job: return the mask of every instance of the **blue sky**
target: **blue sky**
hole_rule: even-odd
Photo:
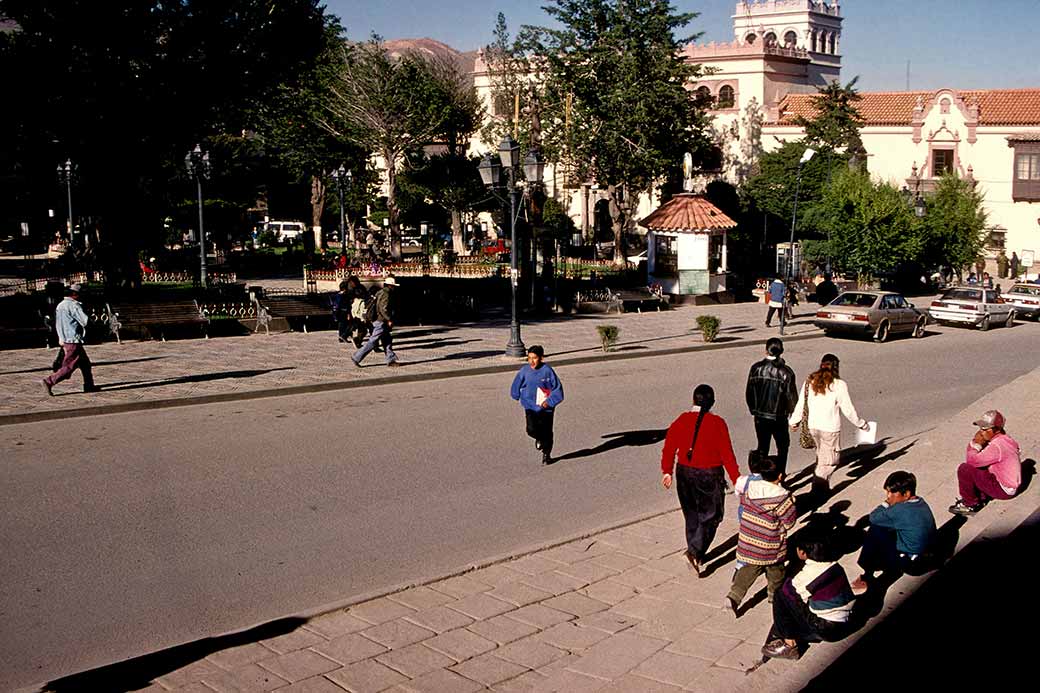
[[[970,89],[1040,87],[1040,60],[1037,55],[1037,28],[1040,24],[1040,0],[844,0],[841,4],[844,21],[842,38],[843,82],[860,75],[859,87],[865,91],[893,91],[906,89],[906,63],[910,61],[910,89],[950,88]],[[504,12],[513,33],[523,23],[544,24],[547,19],[538,0],[326,0],[329,11],[340,16],[352,39],[362,39],[375,32],[387,38],[431,37],[461,50],[472,50],[489,42],[498,11]],[[677,9],[701,13],[688,28],[688,33],[705,32],[702,41],[732,41],[731,17],[736,0],[672,0]]]

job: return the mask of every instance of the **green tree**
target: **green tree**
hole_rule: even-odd
[[[921,261],[930,266],[941,264],[950,266],[959,274],[963,268],[971,266],[981,254],[985,241],[986,214],[983,208],[983,196],[972,183],[950,173],[940,178],[934,194],[927,198],[927,212],[923,220],[924,239]]]
[[[844,152],[858,164],[866,162],[863,158],[865,151],[859,133],[865,122],[855,105],[862,98],[855,87],[858,80],[858,76],[843,86],[836,80],[817,88],[818,93],[812,100],[815,111],[812,118],[796,117],[796,124],[804,129],[804,142],[816,149],[838,151]]]
[[[873,183],[868,174],[858,171],[840,170],[823,190],[823,194],[816,206],[818,225],[827,235],[833,264],[839,269],[856,272],[860,277],[869,277],[894,270],[900,263],[918,259],[922,247],[919,223],[911,208],[898,190],[886,183]]]
[[[634,223],[633,215],[638,194],[649,192],[669,170],[677,170],[686,151],[691,151],[698,162],[712,147],[705,133],[709,121],[695,93],[686,87],[700,75],[700,67],[685,61],[679,51],[693,37],[679,38],[675,34],[698,16],[694,13],[677,13],[669,0],[552,0],[543,8],[556,25],[549,27],[525,27],[528,47],[545,62],[545,116],[541,121],[548,160],[561,162],[579,178],[594,179],[608,188],[615,245],[615,264],[625,263],[625,236]]]
[[[462,236],[462,218],[469,212],[487,208],[488,194],[481,181],[478,169],[479,157],[445,153],[429,156],[420,153],[400,177],[401,188],[406,191],[412,205],[425,211],[428,200],[443,210],[452,231],[453,252],[462,253],[465,249]],[[408,210],[402,208],[402,216],[410,219],[413,223],[421,220]]]
[[[491,110],[480,131],[482,141],[490,148],[497,149],[499,142],[507,135],[513,136],[520,144],[523,151],[539,145],[541,137],[541,122],[545,97],[544,61],[533,56],[528,52],[529,42],[524,31],[516,38],[511,37],[504,14],[500,12],[497,17],[492,43],[484,47],[483,59],[486,66]]]
[[[236,133],[250,127],[254,106],[267,100],[280,85],[293,86],[319,55],[331,19],[317,0],[227,0],[223,2],[144,0],[5,0],[0,14],[17,22],[17,30],[0,35],[0,70],[5,76],[5,101],[18,107],[0,109],[0,127],[5,134],[0,143],[0,196],[15,203],[6,212],[33,220],[39,211],[56,206],[55,164],[69,157],[79,166],[76,184],[77,217],[91,219],[107,255],[108,277],[115,279],[137,272],[136,255],[147,236],[162,233],[160,220],[189,186],[182,173],[184,154],[197,142],[218,133]]]
[[[396,59],[387,53],[377,36],[366,42],[344,46],[342,65],[335,78],[324,126],[338,136],[349,137],[365,149],[381,157],[386,168],[388,194],[387,201],[393,256],[400,258],[400,212],[397,200],[398,174],[410,155],[420,151],[425,146],[439,142],[445,144],[450,152],[458,152],[478,123],[479,106],[474,90],[466,83],[455,64],[410,53]]]
[[[785,142],[778,150],[760,155],[756,172],[742,186],[742,195],[759,210],[774,216],[771,226],[789,231],[793,210],[795,186],[800,160],[807,146],[804,141]],[[812,226],[813,207],[823,194],[823,189],[836,170],[844,168],[846,157],[826,149],[819,152],[801,168],[801,183],[799,191],[799,229],[810,230]]]

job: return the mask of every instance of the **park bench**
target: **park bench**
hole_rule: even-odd
[[[614,293],[615,300],[621,304],[622,310],[626,311],[634,309],[637,312],[643,312],[643,310],[660,310],[669,306],[662,296],[644,287],[645,288],[627,289],[621,289]]]
[[[5,302],[0,313],[0,345],[6,346],[21,346],[27,344],[46,348],[51,346],[52,325],[40,308],[28,300],[17,300],[22,297],[16,297]]]
[[[157,332],[162,340],[166,341],[166,330],[171,327],[193,325],[201,327],[203,335],[208,338],[209,319],[203,314],[196,301],[176,301],[157,303],[127,303],[107,306],[109,329],[121,343],[120,330],[128,328],[144,328],[151,334]]]
[[[326,322],[331,322],[332,318],[330,298],[328,294],[268,294],[259,299],[260,309],[266,312],[266,322],[276,318],[284,318],[290,325],[301,324],[304,332],[308,332],[308,326],[315,320]],[[261,326],[259,319],[257,328]]]

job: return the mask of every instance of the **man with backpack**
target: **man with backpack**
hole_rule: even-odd
[[[393,293],[398,285],[394,276],[390,275],[384,279],[383,288],[367,303],[365,316],[366,320],[372,323],[372,331],[365,345],[352,355],[353,364],[360,368],[362,361],[380,342],[384,348],[387,367],[396,367],[401,366],[392,348],[392,329],[395,312]]]

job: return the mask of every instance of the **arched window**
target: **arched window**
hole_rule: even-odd
[[[810,43],[811,51],[816,53],[817,49],[817,31],[813,30],[811,33]]]
[[[793,31],[789,31],[784,34],[784,47],[787,48],[792,48],[792,49],[797,47],[797,34]]]
[[[698,101],[704,104],[710,104],[712,98],[710,90],[707,86],[700,86],[695,91],[697,95]]]
[[[829,38],[829,54],[836,54],[836,35],[832,32]]]
[[[765,35],[764,40],[766,47],[772,47],[777,45],[777,38],[775,33],[770,32]]]
[[[750,33],[745,37],[746,45],[750,45],[754,44],[757,39],[756,33]]]
[[[821,53],[826,53],[827,37],[827,32],[824,31],[820,31],[818,37],[818,42],[817,51]]]
[[[725,85],[719,88],[717,108],[734,108],[735,103],[733,86]]]

